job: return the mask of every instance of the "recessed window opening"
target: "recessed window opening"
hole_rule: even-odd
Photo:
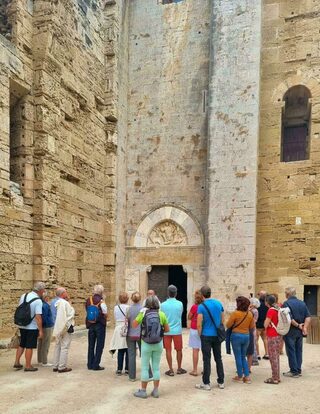
[[[282,134],[281,157],[281,162],[289,162],[305,160],[309,158],[311,115],[311,104],[310,100],[311,96],[309,89],[302,85],[298,85],[289,89],[284,96],[284,102],[285,102],[282,115]]]

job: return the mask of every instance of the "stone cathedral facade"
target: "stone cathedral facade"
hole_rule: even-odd
[[[314,314],[320,314],[320,52],[320,3],[305,0],[1,0],[0,8],[0,331],[5,334],[12,326],[12,313],[19,295],[30,288],[35,280],[46,280],[49,290],[61,285],[68,287],[81,324],[83,315],[83,302],[93,284],[100,282],[105,285],[108,305],[113,305],[120,290],[145,292],[153,287],[163,299],[169,282],[176,284],[186,308],[191,303],[194,290],[207,282],[229,310],[238,294],[253,294],[260,288],[282,294],[287,285],[297,286],[299,296],[306,299]]]

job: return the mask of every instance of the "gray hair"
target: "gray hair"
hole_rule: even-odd
[[[293,287],[287,287],[285,290],[286,295],[291,296],[296,296],[296,289]]]
[[[44,282],[37,282],[34,284],[33,291],[38,292],[44,290],[45,290],[46,287]]]
[[[66,292],[66,289],[62,287],[58,287],[56,290],[56,296],[59,297],[64,293]]]
[[[103,285],[98,285],[100,284],[96,285],[93,288],[93,294],[96,294],[102,296],[104,291],[104,289]]]
[[[255,307],[257,309],[259,308],[261,303],[260,302],[258,298],[251,298],[250,301],[251,305]]]
[[[171,298],[173,298],[177,296],[177,287],[174,285],[170,285],[167,290],[168,292],[168,296]]]
[[[148,296],[145,301],[145,307],[149,309],[159,309],[160,307],[159,299],[155,296]]]

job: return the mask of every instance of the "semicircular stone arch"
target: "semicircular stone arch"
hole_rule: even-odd
[[[171,206],[163,206],[152,211],[143,219],[138,228],[133,241],[134,247],[140,248],[153,247],[180,246],[201,246],[203,243],[203,238],[199,226],[191,216],[185,211],[179,208]]]

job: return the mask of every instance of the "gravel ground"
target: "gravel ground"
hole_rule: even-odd
[[[171,377],[162,376],[160,390],[161,394],[159,399],[140,400],[131,396],[139,386],[139,382],[131,383],[126,376],[117,377],[115,373],[116,365],[116,357],[112,359],[106,346],[102,364],[107,370],[98,372],[86,370],[86,356],[87,348],[86,331],[74,334],[69,356],[70,365],[74,370],[66,374],[53,373],[51,368],[39,367],[39,371],[35,373],[15,372],[12,368],[14,357],[14,350],[0,350],[0,414],[33,414],[37,413],[56,414],[59,410],[64,413],[103,414],[128,413],[132,408],[142,414],[156,413],[161,414],[176,413],[193,414],[197,411],[234,414],[261,412],[270,412],[277,414],[285,412],[292,414],[309,413],[316,414],[320,413],[320,345],[304,345],[304,375],[298,379],[284,378],[280,385],[264,385],[263,380],[271,375],[270,365],[268,361],[262,361],[259,367],[253,367],[252,385],[231,383],[231,378],[236,373],[233,356],[225,355],[224,360],[226,379],[226,388],[220,391],[215,384],[211,391],[196,390],[193,385],[202,378],[194,378],[188,374]],[[183,367],[189,371],[191,370],[191,351],[185,345]],[[281,372],[288,370],[287,358],[284,354],[281,358]],[[164,353],[162,359],[162,373],[167,368]],[[108,346],[112,332],[108,331],[106,342]],[[187,344],[188,335],[186,330],[183,343]],[[50,351],[51,358],[54,343]],[[215,374],[211,381],[215,382]]]

